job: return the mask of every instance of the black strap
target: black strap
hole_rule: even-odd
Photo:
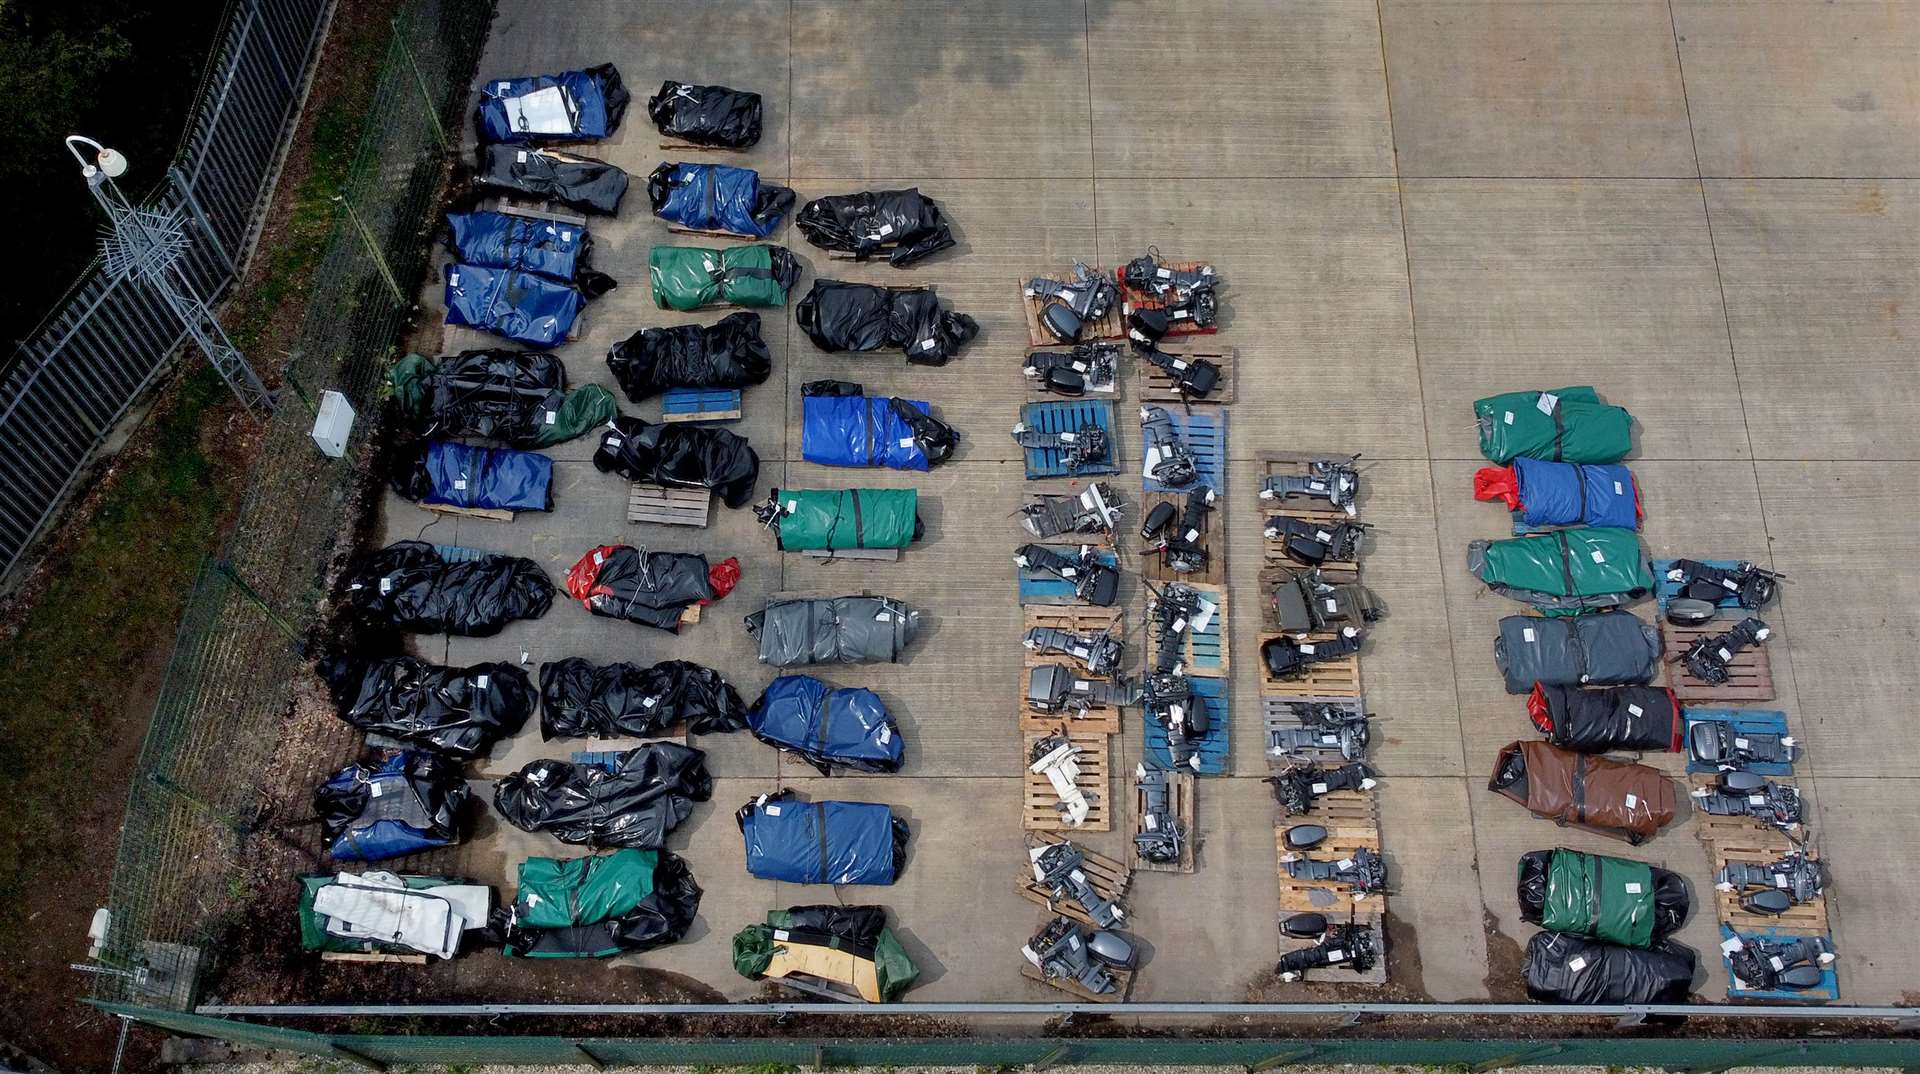
[[[1570,598],[1575,595],[1575,585],[1572,567],[1572,552],[1566,531],[1562,530],[1554,533],[1559,549],[1566,597]]]
[[[819,883],[830,883],[829,865],[830,864],[824,807],[816,803],[812,807],[818,837],[819,855]]]
[[[1551,415],[1555,424],[1554,445],[1554,461],[1563,461],[1565,427],[1562,414],[1560,401],[1556,399]]]
[[[865,430],[865,450],[864,461],[866,465],[871,466],[874,461],[873,432],[873,404],[875,400],[870,397],[863,397],[863,410]]]
[[[710,166],[704,169],[704,228],[716,228],[715,210],[715,169]]]
[[[856,540],[854,548],[864,548],[864,522],[859,489],[854,489],[850,491],[854,515],[854,524]]]
[[[819,752],[824,756],[828,735],[828,726],[832,710],[831,699],[833,691],[829,689],[822,701],[820,718],[817,725],[815,738]]]
[[[1602,874],[1604,869],[1605,855],[1592,855],[1593,872],[1589,885],[1589,909],[1588,934],[1599,936],[1603,890]]]
[[[1572,784],[1572,793],[1575,812],[1575,823],[1584,825],[1586,821],[1585,780],[1587,757],[1583,754],[1575,754]]]
[[[1588,504],[1587,489],[1585,482],[1585,470],[1589,467],[1579,464],[1573,464],[1575,471],[1576,482],[1579,498],[1579,512],[1575,521],[1579,524],[1585,524],[1587,519],[1587,508]]]

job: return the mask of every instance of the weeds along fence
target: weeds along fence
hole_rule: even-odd
[[[168,369],[186,334],[166,305],[141,282],[113,280],[96,259],[59,304],[0,364],[0,578],[10,573],[56,514],[120,419]],[[230,290],[259,224],[333,0],[232,0],[175,158],[165,171],[165,181],[143,206],[180,222],[195,239],[180,266],[196,292],[211,301]],[[66,154],[49,145],[49,167],[70,163]]]
[[[363,132],[284,376],[280,408],[265,427],[253,478],[220,556],[204,564],[193,585],[132,785],[109,893],[111,923],[94,997],[181,1008],[191,1000],[196,973],[209,961],[208,942],[244,911],[247,893],[240,865],[289,702],[289,685],[305,660],[297,645],[313,626],[322,583],[351,504],[364,437],[338,461],[320,455],[309,436],[322,390],[341,391],[361,416],[355,431],[369,428],[380,376],[414,307],[413,292],[428,263],[432,219],[493,11],[493,0],[408,0],[397,17]]]

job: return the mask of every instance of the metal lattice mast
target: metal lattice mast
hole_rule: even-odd
[[[125,171],[125,158],[83,136],[69,136],[65,143],[80,163],[90,191],[109,219],[101,241],[105,272],[114,280],[139,280],[163,301],[251,416],[262,421],[275,409],[275,401],[241,351],[232,342],[205,299],[197,291],[180,262],[192,244],[178,208],[166,211],[135,207],[126,200],[111,179]],[[90,163],[75,143],[85,144],[95,151]]]

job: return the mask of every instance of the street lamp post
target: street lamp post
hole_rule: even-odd
[[[75,135],[66,137],[65,144],[78,162],[91,194],[110,220],[101,244],[105,270],[116,281],[133,279],[142,282],[167,305],[250,415],[262,421],[275,409],[275,400],[239,349],[235,347],[204,298],[200,296],[179,261],[190,247],[187,231],[177,211],[165,212],[132,206],[112,181],[127,170],[125,157],[89,138]],[[91,155],[82,152],[82,145],[91,150]]]

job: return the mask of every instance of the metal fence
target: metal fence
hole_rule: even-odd
[[[59,509],[121,417],[169,367],[186,334],[177,319],[145,284],[113,280],[96,259],[56,308],[8,358],[0,382],[0,578],[9,574]],[[300,98],[305,74],[316,53],[332,0],[234,0],[198,95],[180,150],[166,172],[166,182],[144,206],[182,221],[196,239],[180,266],[196,292],[211,300],[230,289],[260,221]]]
[[[95,997],[184,1007],[210,954],[207,941],[243,919],[252,894],[242,860],[257,841],[263,795],[287,721],[290,687],[306,662],[301,643],[315,623],[322,585],[352,523],[365,437],[342,460],[322,457],[309,437],[320,391],[339,390],[362,416],[355,432],[368,428],[381,373],[414,309],[413,290],[428,264],[431,219],[448,167],[448,132],[456,129],[492,15],[493,0],[409,0],[397,19],[336,219],[284,377],[282,404],[264,429],[253,478],[222,552],[196,578],[135,772],[109,894],[112,922]]]

